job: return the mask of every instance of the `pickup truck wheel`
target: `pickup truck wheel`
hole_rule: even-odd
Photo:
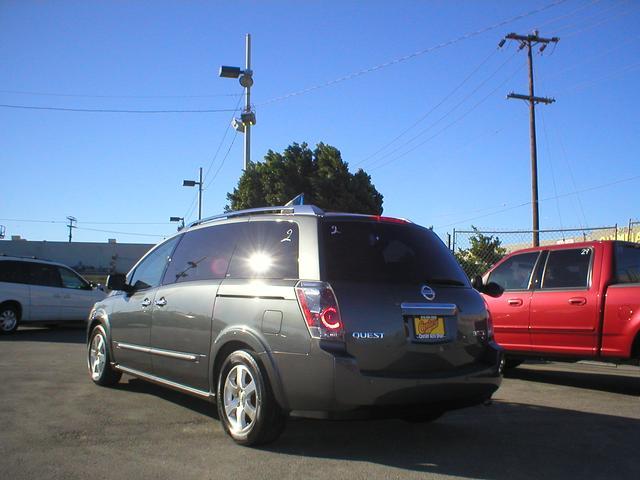
[[[93,382],[101,386],[112,386],[119,382],[123,372],[114,370],[111,366],[111,361],[109,352],[107,336],[105,331],[102,326],[98,325],[93,330],[89,338],[87,349],[87,358],[89,373]]]
[[[0,334],[10,334],[16,331],[18,326],[19,318],[18,309],[11,305],[4,305],[0,307]]]
[[[236,443],[247,446],[263,444],[273,441],[279,437],[283,430],[286,422],[286,416],[281,410],[274,397],[266,375],[265,375],[251,352],[244,350],[238,350],[231,353],[225,360],[220,370],[217,382],[217,404],[219,417],[225,431]]]

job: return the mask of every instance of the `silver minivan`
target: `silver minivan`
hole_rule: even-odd
[[[197,222],[152,249],[127,275],[115,274],[108,278],[109,297],[96,304],[90,315],[88,331],[88,366],[92,380],[99,385],[113,385],[125,373],[216,402],[223,428],[238,444],[255,445],[278,438],[289,415],[329,418],[395,417],[413,421],[430,421],[452,409],[480,404],[488,400],[500,385],[500,349],[494,341],[491,323],[482,298],[472,287],[451,253],[433,232],[403,219],[355,214],[327,213],[311,205],[270,207],[228,213]]]

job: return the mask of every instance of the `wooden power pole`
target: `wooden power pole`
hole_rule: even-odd
[[[530,141],[531,163],[532,189],[533,247],[539,246],[539,229],[538,181],[537,166],[537,149],[535,119],[535,104],[539,103],[548,104],[555,102],[554,98],[538,97],[534,95],[534,81],[533,68],[532,47],[540,44],[540,52],[544,51],[549,43],[558,43],[559,37],[545,38],[538,36],[538,31],[534,31],[531,35],[520,35],[513,33],[506,35],[499,45],[501,48],[507,40],[514,40],[519,42],[519,49],[527,48],[528,59],[529,83],[529,95],[510,93],[507,96],[508,99],[519,99],[529,102],[530,118]]]

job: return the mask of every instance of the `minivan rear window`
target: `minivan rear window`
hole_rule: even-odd
[[[321,222],[321,233],[323,268],[323,278],[329,281],[354,281],[361,282],[408,283],[427,282],[434,284],[468,286],[467,277],[451,253],[433,231],[413,224],[402,224],[366,221],[351,219],[335,219],[327,218]]]

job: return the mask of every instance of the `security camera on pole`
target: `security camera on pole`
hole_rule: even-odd
[[[246,34],[246,68],[243,70],[238,67],[221,66],[219,72],[219,76],[225,78],[238,78],[241,85],[245,90],[245,107],[239,119],[235,118],[232,121],[232,125],[236,131],[244,133],[244,157],[243,170],[246,170],[250,160],[250,134],[251,126],[256,124],[256,117],[252,109],[250,101],[250,91],[253,84],[251,65],[251,34]]]

